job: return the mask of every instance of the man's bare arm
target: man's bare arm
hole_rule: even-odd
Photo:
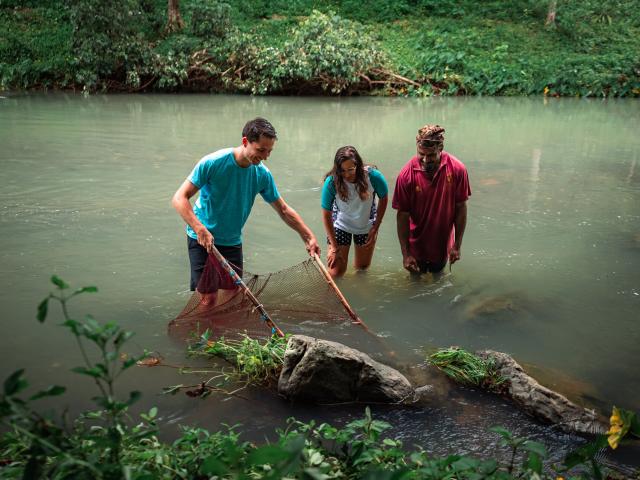
[[[199,190],[191,181],[185,180],[176,192],[172,198],[172,205],[184,220],[197,234],[197,240],[199,244],[209,251],[211,251],[213,245],[214,239],[212,235],[203,224],[199,221],[194,212],[190,200]]]
[[[460,253],[463,236],[466,228],[467,218],[467,207],[466,202],[456,203],[455,210],[454,226],[455,228],[455,240],[454,245],[449,255],[449,260],[452,265],[462,257]]]

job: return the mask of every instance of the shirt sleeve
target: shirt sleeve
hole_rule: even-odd
[[[375,169],[371,169],[369,173],[369,177],[375,193],[377,194],[379,198],[385,198],[388,194],[388,185],[384,176],[380,171]]]
[[[321,207],[325,210],[331,211],[332,209],[336,194],[335,186],[333,180],[333,176],[328,176],[325,180],[324,184],[322,188],[321,201]]]
[[[273,176],[269,170],[265,168],[264,173],[262,185],[262,189],[260,190],[260,194],[264,200],[268,203],[272,203],[279,199],[280,195],[276,186]]]
[[[206,184],[208,183],[215,169],[215,161],[207,157],[203,157],[196,165],[190,174],[187,178],[190,182],[200,189]]]
[[[392,207],[398,211],[409,212],[410,208],[411,200],[409,179],[407,178],[406,169],[402,169],[397,178],[392,200]]]

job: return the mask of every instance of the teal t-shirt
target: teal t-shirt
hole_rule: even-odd
[[[200,189],[200,194],[194,205],[194,213],[203,225],[212,233],[216,244],[226,246],[242,244],[242,229],[251,211],[256,196],[258,192],[267,203],[275,202],[280,196],[271,173],[263,163],[242,168],[235,161],[232,147],[209,154],[201,159],[190,174],[188,180]],[[197,235],[189,225],[186,233],[192,238],[197,239]]]

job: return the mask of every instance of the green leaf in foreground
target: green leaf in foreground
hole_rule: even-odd
[[[23,377],[24,369],[19,369],[12,374],[5,380],[4,385],[4,394],[7,396],[11,396],[16,394],[25,389],[28,385],[27,380]]]
[[[61,290],[68,289],[69,285],[56,275],[51,276],[51,282]]]
[[[48,311],[48,305],[50,298],[51,297],[46,297],[38,306],[37,315],[37,320],[41,323],[45,321]]]
[[[73,295],[76,295],[84,293],[96,293],[98,290],[96,286],[85,286],[74,291]]]
[[[218,459],[214,454],[204,460],[200,468],[200,473],[205,475],[214,476],[218,476],[220,477],[224,475],[229,471],[225,464]]]
[[[283,449],[281,446],[275,445],[266,445],[255,450],[250,453],[247,459],[247,463],[250,465],[260,465],[269,464],[274,465],[289,458],[291,454]]]
[[[41,391],[30,397],[30,400],[34,400],[46,397],[57,396],[62,394],[66,391],[66,387],[62,386],[54,385],[49,387],[45,390]]]

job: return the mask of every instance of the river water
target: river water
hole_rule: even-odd
[[[338,283],[356,311],[401,354],[405,372],[424,369],[425,351],[457,344],[471,350],[486,348],[507,352],[539,372],[545,383],[607,414],[613,405],[640,410],[640,164],[640,103],[636,100],[596,100],[531,98],[349,99],[181,95],[89,96],[59,94],[0,97],[0,300],[2,307],[0,370],[3,378],[23,366],[34,388],[56,383],[69,386],[68,393],[55,402],[76,409],[88,407],[93,385],[68,370],[82,362],[70,335],[57,325],[61,317],[56,310],[43,326],[35,320],[36,305],[51,289],[48,278],[54,273],[74,286],[97,285],[100,293],[74,300],[72,311],[77,317],[89,313],[102,321],[113,320],[136,333],[128,351],[153,350],[173,364],[190,364],[184,345],[167,337],[166,326],[188,301],[188,264],[183,223],[170,205],[170,197],[200,157],[219,148],[238,145],[243,122],[255,116],[266,116],[277,128],[280,138],[268,163],[284,199],[300,213],[319,238],[323,238],[319,201],[321,183],[339,145],[356,145],[366,162],[376,164],[393,188],[397,173],[414,152],[414,134],[424,123],[438,123],[446,127],[446,149],[467,164],[472,190],[461,261],[440,278],[411,279],[403,269],[395,228],[395,212],[390,208],[382,226],[372,266],[364,275],[351,271]],[[517,433],[546,443],[557,458],[583,440],[530,420],[506,401],[440,381],[433,401],[415,408],[373,408],[374,415],[393,424],[393,435],[437,453],[499,454],[496,435],[487,431],[492,425],[504,425]],[[122,378],[121,392],[139,388],[145,394],[136,411],[158,404],[168,438],[180,423],[216,428],[222,423],[242,423],[249,438],[262,439],[293,415],[302,420],[315,418],[340,424],[363,415],[364,406],[293,406],[265,391],[249,388],[239,397],[211,396],[204,400],[158,395],[163,386],[201,381],[203,377],[187,377],[172,368],[135,369]],[[306,259],[300,240],[259,197],[245,229],[245,268],[255,273],[276,271]]]

